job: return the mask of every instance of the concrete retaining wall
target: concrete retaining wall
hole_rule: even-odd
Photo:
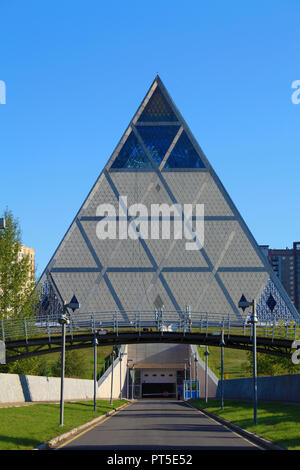
[[[60,378],[54,377],[28,376],[13,374],[4,374],[0,373],[0,403],[21,402],[50,401],[60,401]],[[94,389],[92,380],[65,378],[64,385],[64,400],[77,399],[86,399],[93,398]]]
[[[60,401],[61,380],[60,377],[47,377],[12,374],[4,374],[0,373],[0,403],[15,403],[45,401]],[[90,380],[66,378],[64,380],[64,400],[93,399],[94,395],[94,381]],[[103,376],[98,381],[97,398],[109,399],[111,392],[111,365]],[[120,395],[120,363],[118,357],[114,364],[113,398],[118,398]],[[126,381],[126,370],[127,356],[124,356],[121,365],[122,367],[121,374],[123,393],[124,397],[124,389]],[[126,353],[126,346],[121,346],[121,352]]]
[[[191,345],[191,354],[192,356],[196,355],[198,360],[197,365],[197,377],[200,382],[200,397],[203,398],[205,397],[205,362],[200,358],[197,347],[196,345]],[[208,366],[208,397],[215,398],[216,396],[218,385],[218,379]],[[192,379],[195,379],[195,372],[194,370],[195,364],[192,364],[191,371],[192,369]]]
[[[300,374],[295,374],[291,375],[258,377],[257,382],[257,390],[258,400],[275,401],[300,402]],[[253,396],[253,383],[252,378],[246,378],[244,379],[240,379],[224,380],[224,398],[232,398],[252,400]],[[220,381],[219,383],[217,393],[217,397],[220,398]]]
[[[114,362],[113,387],[113,398],[120,398],[120,387],[122,391],[122,397],[126,398],[127,393],[126,389],[127,367],[127,345],[122,345],[119,353],[124,355],[120,365],[120,361],[119,356]],[[109,399],[111,394],[112,366],[110,366],[99,380],[98,383],[98,395],[102,398]]]

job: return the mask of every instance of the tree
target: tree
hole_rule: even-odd
[[[292,374],[299,373],[300,367],[293,364],[291,358],[277,356],[261,353],[257,353],[257,376],[272,376],[279,375]],[[252,376],[253,370],[253,356],[251,351],[248,351],[248,361],[242,364],[242,368],[246,376]]]
[[[18,319],[34,315],[39,296],[35,281],[35,273],[32,269],[29,257],[25,255],[20,256],[22,246],[21,239],[21,232],[18,221],[14,218],[11,211],[7,210],[4,213],[6,225],[5,229],[0,231],[0,319]],[[32,357],[12,362],[0,366],[0,372],[37,375],[40,367],[40,357]],[[10,352],[7,352],[8,357]]]
[[[6,210],[4,216],[6,223],[6,228],[0,231],[0,319],[15,318],[22,318],[34,315],[34,309],[38,299],[38,294],[35,283],[35,274],[32,270],[29,257],[25,255],[20,256],[22,246],[21,239],[21,232],[18,221],[14,218],[11,211]]]
[[[85,356],[80,353],[80,352],[75,350],[71,351],[66,351],[65,360],[65,377],[74,378],[81,378],[85,373],[88,366]],[[60,376],[61,372],[61,358],[59,357],[55,363],[52,368],[52,374],[55,376]]]

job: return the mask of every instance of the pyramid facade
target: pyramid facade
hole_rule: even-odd
[[[80,305],[79,313],[119,311],[125,316],[128,311],[152,311],[163,306],[166,311],[175,311],[179,314],[188,305],[195,311],[212,315],[217,313],[243,320],[247,314],[238,309],[238,303],[243,293],[248,300],[255,298],[257,302],[257,312],[260,320],[270,320],[275,317],[298,321],[299,315],[213,169],[192,134],[159,77],[157,76],[117,146],[76,216],[45,270],[40,280],[41,293],[40,315],[56,316],[63,301],[68,302],[75,293]],[[160,213],[151,219],[158,223],[158,236],[154,236],[150,230],[145,234],[143,222],[150,221],[153,207],[157,208],[162,206],[172,208],[168,236],[164,237],[163,226],[164,216]],[[178,237],[175,224],[179,220],[190,238]],[[198,223],[202,228],[200,239],[194,225]],[[203,213],[194,215],[196,206],[202,208]],[[194,246],[187,250],[187,242]],[[184,208],[190,208],[191,212],[186,213]],[[105,230],[111,235],[105,237]]]

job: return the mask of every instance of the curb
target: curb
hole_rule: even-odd
[[[247,438],[259,444],[265,448],[265,450],[287,450],[265,439],[230,422],[216,415],[201,408],[186,402],[189,406],[195,409],[199,410],[204,414],[239,434],[242,436]]]
[[[49,450],[56,446],[58,443],[67,439],[73,435],[93,425],[98,423],[100,424],[105,418],[109,417],[117,412],[130,405],[131,401],[121,406],[113,409],[105,414],[98,417],[91,421],[77,427],[69,431],[54,438],[47,442],[41,444],[32,450]]]

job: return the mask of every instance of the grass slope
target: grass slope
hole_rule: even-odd
[[[91,401],[85,402],[64,403],[64,427],[59,427],[60,413],[60,405],[51,403],[45,404],[36,404],[25,406],[5,408],[0,408],[0,450],[30,450],[45,442],[50,440],[55,437],[90,421],[127,402],[124,400],[114,400],[112,407],[108,401],[97,400],[97,411],[94,413],[94,403]]]
[[[219,416],[230,422],[259,436],[264,438],[285,449],[290,450],[300,450],[300,405],[287,404],[274,402],[258,402],[258,413],[257,418],[258,424],[255,426],[253,422],[253,406],[251,402],[246,402],[234,400],[224,400],[224,410],[221,409],[219,400],[209,400],[207,406],[204,400],[191,400],[191,403],[214,414]]]
[[[242,368],[242,364],[248,361],[247,351],[243,350],[239,350],[227,348],[224,348],[224,377],[226,376],[227,379],[234,379],[247,377]],[[209,347],[208,366],[214,373],[220,379],[221,365],[221,349],[218,347]],[[205,361],[205,355],[204,357],[205,348],[201,347],[202,348],[198,347],[199,354],[201,358]]]

